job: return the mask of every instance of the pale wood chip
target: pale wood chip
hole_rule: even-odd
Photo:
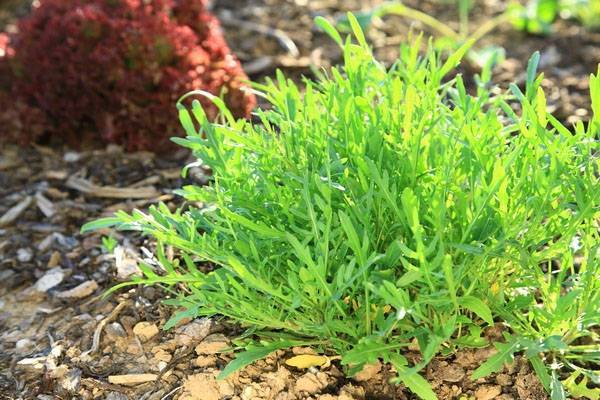
[[[108,376],[108,382],[112,384],[123,385],[135,385],[155,381],[159,377],[155,374],[130,374],[126,375],[114,375]]]
[[[37,192],[35,195],[36,202],[38,207],[44,215],[48,218],[50,218],[56,214],[56,208],[52,202],[44,196],[41,192]]]
[[[68,198],[69,194],[67,192],[63,192],[53,187],[49,187],[45,192],[48,196],[54,199],[64,200],[64,199]]]
[[[155,184],[160,183],[160,176],[158,175],[153,175],[135,183],[131,185],[130,184],[130,188],[137,188]]]
[[[65,185],[70,188],[77,190],[85,194],[96,197],[129,199],[127,198],[136,198],[140,199],[145,198],[151,198],[160,196],[160,194],[154,186],[148,186],[131,188],[122,188],[107,186],[98,186],[85,179],[72,176],[66,181]]]
[[[159,171],[159,173],[163,178],[168,179],[176,179],[181,177],[181,168],[177,167],[177,168],[164,169],[164,170]]]
[[[61,260],[61,256],[60,252],[56,251],[54,251],[51,255],[47,265],[47,268],[50,269],[55,267],[59,265]]]
[[[6,226],[12,224],[31,204],[33,200],[31,196],[27,196],[21,201],[7,211],[0,219],[0,227]]]
[[[135,208],[140,208],[144,207],[148,204],[152,203],[165,202],[172,200],[174,196],[170,194],[166,194],[155,198],[151,198],[142,200],[138,200],[129,202],[120,202],[116,204],[113,204],[105,208],[103,211],[104,214],[112,214],[117,211],[123,210],[124,211],[130,211]]]
[[[84,298],[94,293],[94,292],[98,287],[98,283],[94,280],[88,280],[73,288],[69,290],[63,291],[58,293],[56,297],[63,299],[77,299]]]
[[[49,171],[45,171],[44,176],[48,179],[59,180],[63,180],[67,178],[69,173],[65,170],[47,170]]]

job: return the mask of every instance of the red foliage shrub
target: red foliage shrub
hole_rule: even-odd
[[[41,0],[40,5],[30,16],[20,21],[17,34],[0,38],[0,115],[0,134],[24,142],[46,136],[52,139],[56,137],[71,144],[79,144],[100,138],[104,141],[122,144],[129,150],[145,149],[164,150],[167,139],[180,133],[175,104],[177,98],[190,90],[201,89],[223,96],[236,116],[247,117],[256,102],[254,96],[244,91],[245,74],[225,42],[217,19],[206,10],[206,0]],[[216,117],[217,109],[206,99],[200,99],[209,116]]]

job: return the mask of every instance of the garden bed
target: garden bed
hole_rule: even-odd
[[[16,218],[17,223],[2,228],[2,294],[0,298],[2,337],[0,352],[0,392],[7,398],[71,398],[70,388],[76,387],[81,398],[134,399],[162,399],[173,390],[170,398],[210,400],[237,394],[243,399],[295,399],[310,398],[333,399],[411,399],[402,387],[386,383],[393,373],[379,366],[353,380],[345,378],[336,362],[324,369],[299,370],[284,364],[293,354],[302,354],[306,349],[278,353],[220,384],[215,381],[215,372],[223,368],[232,356],[213,354],[241,332],[223,320],[185,321],[171,332],[154,330],[163,326],[173,310],[158,301],[163,295],[157,288],[144,288],[102,299],[101,293],[131,272],[142,247],[153,250],[153,245],[136,235],[115,235],[123,256],[119,261],[102,250],[102,235],[80,235],[79,228],[90,216],[108,214],[118,209],[142,208],[161,200],[174,207],[180,203],[170,192],[183,184],[178,167],[186,161],[186,153],[167,161],[147,153],[125,154],[117,148],[84,152],[62,152],[40,146],[26,151],[10,147],[4,149],[0,164],[2,188],[3,210],[16,204],[30,203]],[[425,372],[443,399],[466,394],[481,399],[545,399],[546,394],[526,361],[521,359],[499,374],[472,383],[468,375],[490,355],[490,349],[466,351],[454,357],[436,359]],[[117,187],[136,193],[136,199],[119,199],[106,187]],[[113,379],[138,379],[137,374],[145,374],[148,382],[131,385],[111,384]],[[194,170],[186,183],[204,183],[206,178],[202,170]],[[499,339],[500,328],[486,332],[490,339]],[[83,182],[92,182],[95,186],[87,193],[76,187],[88,188]],[[97,331],[100,339],[94,346]],[[162,374],[158,383],[152,380]]]
[[[386,366],[374,365],[353,379],[345,378],[337,359],[322,368],[298,369],[284,364],[291,356],[308,352],[306,348],[278,352],[219,383],[214,378],[233,356],[217,352],[227,346],[242,331],[222,319],[185,320],[168,333],[161,330],[173,311],[159,301],[165,294],[157,288],[138,288],[101,298],[103,292],[136,270],[135,260],[151,257],[155,244],[134,234],[105,231],[83,235],[78,232],[85,222],[121,209],[130,210],[163,201],[173,209],[183,202],[172,191],[187,183],[205,184],[208,171],[196,168],[183,180],[178,170],[192,159],[184,150],[162,158],[149,153],[127,154],[115,146],[87,151],[39,146],[23,149],[3,145],[0,156],[0,288],[0,399],[104,398],[109,399],[326,399],[408,399],[412,396],[405,388],[387,383],[394,373]],[[240,57],[252,79],[260,81],[280,67],[292,75],[311,74],[310,64],[327,66],[341,61],[339,50],[312,25],[314,15],[334,16],[349,9],[356,10],[359,2],[333,1],[310,2],[274,0],[236,2],[219,0],[214,11],[221,19],[231,48]],[[505,47],[507,60],[496,69],[495,80],[503,88],[510,82],[524,83],[527,58],[536,50],[541,50],[540,70],[546,74],[543,85],[548,95],[549,111],[566,123],[589,119],[588,75],[596,71],[600,53],[600,35],[561,21],[551,37],[528,37],[504,27],[484,40]],[[520,358],[500,372],[472,382],[470,375],[494,350],[487,348],[460,352],[454,356],[436,358],[423,373],[441,399],[459,398],[492,399],[544,399],[549,398],[527,362]],[[378,57],[392,63],[411,23],[392,16],[370,33]],[[471,23],[475,26],[499,11],[503,4],[490,0],[476,9]],[[448,20],[457,20],[453,6],[434,6],[427,2],[418,2],[419,7]],[[489,340],[500,339],[502,327],[498,325],[484,334]],[[408,349],[407,358],[417,357],[418,352]],[[112,233],[116,243],[101,240]],[[117,257],[105,250],[115,245]]]

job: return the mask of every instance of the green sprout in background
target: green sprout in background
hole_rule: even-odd
[[[594,30],[600,29],[600,0],[529,0],[525,5],[518,2],[509,2],[505,12],[487,21],[471,32],[469,16],[474,4],[473,0],[449,0],[456,4],[459,20],[459,29],[455,30],[451,26],[428,14],[397,1],[390,1],[366,11],[360,12],[355,15],[362,30],[366,31],[374,21],[390,15],[398,15],[421,23],[432,30],[435,34],[435,44],[437,49],[448,49],[455,50],[468,41],[478,42],[498,27],[508,23],[518,30],[537,35],[547,35],[552,33],[554,23],[558,18],[573,19],[580,21],[587,29]],[[483,47],[473,46],[467,54],[467,58],[476,65],[482,68],[488,64],[496,65],[504,60],[505,54],[504,48],[494,45],[488,45]],[[346,15],[338,19],[336,27],[343,32],[352,32]]]
[[[498,371],[518,353],[527,357],[553,399],[600,394],[587,383],[599,381],[600,355],[600,226],[600,143],[600,76],[591,76],[593,118],[587,126],[579,122],[572,132],[546,111],[546,99],[536,72],[539,53],[530,59],[524,91],[513,85],[509,93],[492,96],[487,88],[492,72],[483,70],[475,94],[470,96],[460,75],[446,80],[473,43],[470,39],[444,61],[432,48],[420,56],[420,38],[401,48],[399,60],[388,69],[374,58],[364,36],[360,20],[349,14],[347,19],[355,41],[344,39],[329,22],[319,17],[316,22],[343,48],[344,64],[322,73],[316,81],[306,80],[304,93],[280,72],[275,80],[255,87],[272,107],[255,112],[258,123],[235,119],[220,99],[201,91],[192,94],[208,96],[221,110],[222,122],[209,122],[198,100],[188,109],[179,104],[180,119],[188,137],[172,139],[193,151],[199,162],[213,169],[213,181],[208,187],[186,186],[177,192],[190,204],[173,212],[163,204],[129,214],[122,212],[83,226],[84,231],[110,226],[137,231],[157,239],[159,267],[141,264],[144,277],[116,286],[114,290],[130,285],[161,285],[173,295],[166,303],[183,309],[166,323],[167,330],[186,317],[222,315],[248,330],[237,343],[235,359],[220,373],[222,378],[278,349],[309,345],[322,354],[341,356],[341,363],[349,377],[377,359],[393,365],[398,381],[424,400],[436,399],[435,393],[420,373],[437,354],[450,355],[465,348],[489,346],[482,330],[501,323],[505,340],[494,344],[499,351],[474,372],[473,380]],[[420,361],[412,364],[402,353],[416,343],[421,353]],[[169,262],[162,249],[168,245],[178,250],[179,256]],[[197,267],[205,262],[218,267],[204,273]],[[518,113],[508,104],[520,104]]]
[[[513,18],[510,13],[515,11],[510,10],[487,21],[472,31],[469,20],[469,15],[473,5],[472,0],[456,0],[459,19],[459,27],[458,31],[442,21],[417,9],[406,6],[402,2],[390,1],[366,11],[355,14],[356,19],[362,30],[366,31],[374,21],[390,15],[401,16],[413,21],[418,21],[436,33],[434,42],[436,50],[448,50],[455,51],[468,42],[476,44],[495,29]],[[505,58],[505,50],[501,47],[494,45],[488,45],[483,47],[471,46],[467,54],[468,59],[481,68],[488,66],[495,66]],[[343,16],[336,22],[336,28],[343,32],[352,32],[347,16]]]
[[[103,236],[101,240],[102,240],[102,249],[107,253],[112,253],[118,244],[118,241],[111,235],[107,235],[109,236]]]
[[[525,6],[518,3],[512,3],[509,8],[511,12],[511,20],[514,26],[518,29],[529,33],[546,35],[552,33],[553,28],[553,24],[559,17],[579,20],[585,27],[591,30],[597,30],[600,26],[600,0],[529,0]]]

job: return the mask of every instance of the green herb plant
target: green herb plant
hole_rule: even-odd
[[[103,236],[101,240],[102,242],[102,249],[107,253],[112,253],[118,244],[118,241],[111,235],[107,235],[109,236]]]
[[[530,0],[524,5],[517,3],[513,3],[509,6],[511,21],[516,28],[529,33],[545,35],[551,34],[553,30],[553,24],[559,17],[564,18],[572,18],[578,20],[587,28],[591,30],[596,30],[600,28],[600,0]]]
[[[501,14],[487,21],[471,31],[469,15],[474,3],[472,0],[449,0],[456,5],[459,18],[458,23],[459,27],[458,31],[437,18],[419,10],[408,6],[399,1],[389,1],[369,10],[358,13],[355,16],[361,28],[365,30],[375,21],[390,15],[397,15],[419,22],[428,27],[435,33],[435,47],[439,50],[448,50],[455,51],[467,42],[476,43],[502,24],[515,18],[507,12]],[[482,68],[489,64],[495,65],[502,61],[505,55],[504,48],[493,45],[488,45],[480,48],[470,47],[467,56],[470,61]],[[337,20],[337,28],[343,32],[352,32],[347,16],[343,16]],[[511,8],[509,12],[515,12]]]
[[[536,73],[538,54],[530,62],[525,90],[513,86],[511,93],[493,97],[486,88],[491,73],[484,69],[475,95],[469,95],[460,75],[445,81],[473,42],[468,42],[444,61],[433,49],[419,56],[419,41],[402,47],[399,61],[388,69],[375,60],[355,16],[347,16],[355,41],[345,39],[323,18],[316,21],[343,49],[344,65],[322,73],[316,81],[305,80],[305,92],[279,72],[275,80],[255,87],[272,106],[255,114],[260,123],[234,119],[220,99],[200,91],[189,95],[206,95],[221,109],[222,121],[210,123],[197,100],[187,109],[179,104],[180,119],[188,137],[172,140],[192,150],[200,163],[213,169],[213,180],[207,187],[187,186],[177,192],[187,200],[187,205],[173,212],[165,205],[152,206],[147,213],[137,210],[87,224],[83,231],[110,226],[137,231],[157,239],[159,267],[141,264],[145,277],[119,285],[163,285],[173,296],[165,302],[183,309],[165,325],[168,329],[187,317],[222,315],[248,330],[236,343],[237,357],[220,373],[222,378],[278,349],[309,345],[323,354],[338,355],[348,375],[356,374],[365,364],[380,360],[393,366],[397,379],[422,399],[437,399],[434,391],[420,372],[437,354],[449,355],[464,348],[489,346],[484,328],[503,323],[505,340],[495,345],[499,351],[474,372],[474,379],[497,371],[516,354],[526,355],[555,400],[592,390],[586,384],[598,380],[597,370],[600,365],[599,315],[600,299],[600,257],[599,248],[600,186],[599,182],[600,78],[592,77],[593,122],[570,131],[546,111],[546,101]],[[403,355],[409,346],[418,346],[422,357],[414,364]],[[170,261],[164,256],[163,246],[173,246],[181,255]],[[203,263],[212,266],[209,273],[198,270]],[[521,111],[515,112],[508,103],[519,103]]]
[[[600,29],[600,0],[562,0],[562,15],[569,17],[575,18],[580,21],[588,30],[599,31]]]
[[[418,21],[432,29],[442,38],[450,41],[455,44],[463,42],[470,38],[478,39],[484,36],[498,25],[498,21],[494,20],[480,27],[471,36],[469,25],[469,14],[472,7],[472,0],[456,0],[459,17],[459,30],[457,31],[447,24],[436,18],[426,13],[414,8],[408,6],[399,1],[389,1],[382,4],[369,10],[355,14],[356,19],[363,30],[367,29],[375,19],[379,19],[391,15],[397,15]],[[345,15],[337,20],[337,26],[339,30],[351,32],[352,30],[348,19]]]

